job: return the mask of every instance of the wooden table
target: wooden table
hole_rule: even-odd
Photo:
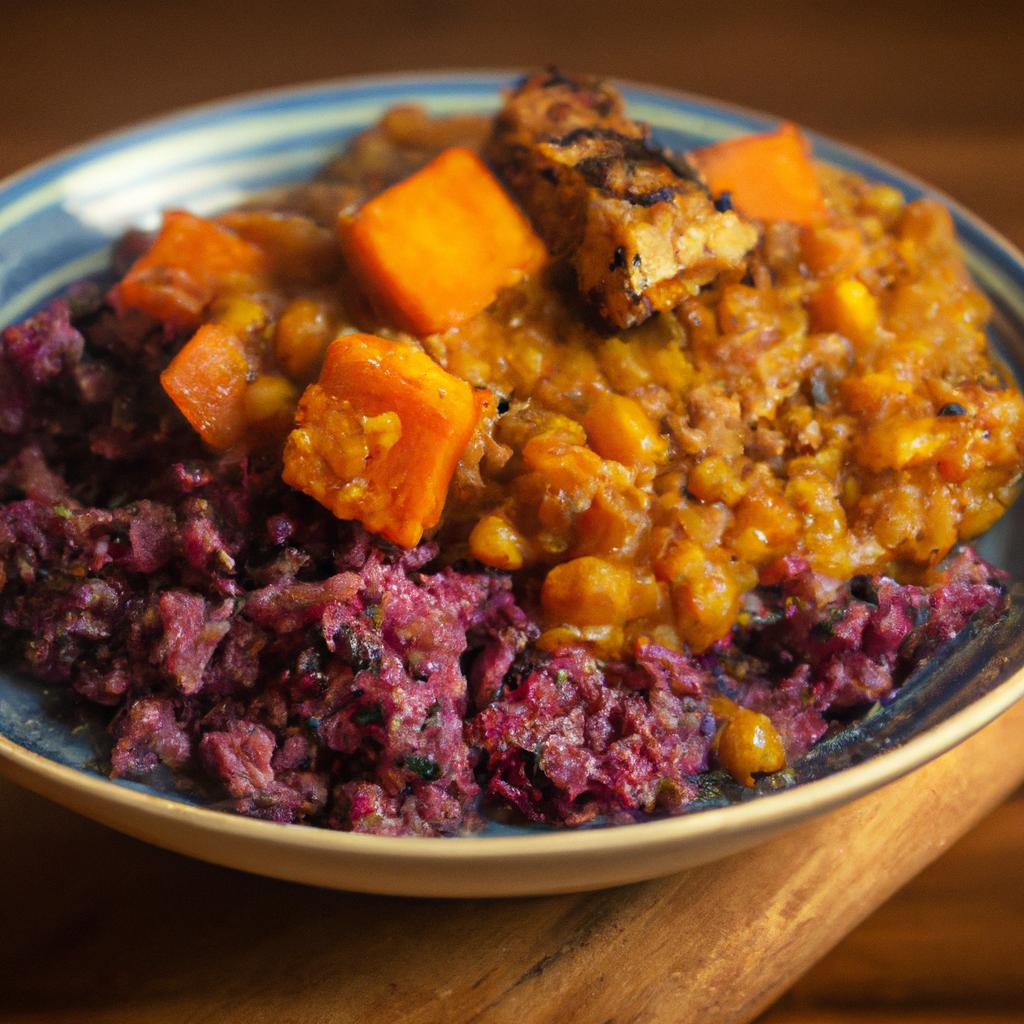
[[[504,902],[432,902],[352,896],[279,883],[209,866],[141,845],[0,781],[0,1022],[324,1021],[479,1022],[748,1020],[781,996],[763,1021],[998,1023],[1024,1016],[1024,797],[1005,802],[951,850],[934,859],[1024,780],[1024,707],[1018,706],[968,744],[884,791],[735,858],[671,878],[599,894]],[[131,3],[126,0],[0,0],[0,175],[105,130],[182,105],[258,88],[326,77],[428,67],[531,66],[551,62],[698,92],[780,114],[874,152],[936,183],[1024,247],[1024,4],[868,1],[839,10],[805,0],[694,5],[665,0],[629,5],[589,2],[338,4],[319,0]]]

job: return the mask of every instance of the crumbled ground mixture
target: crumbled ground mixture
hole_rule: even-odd
[[[379,540],[282,484],[276,467],[160,458],[170,447],[195,448],[186,426],[177,426],[159,387],[140,372],[159,346],[152,333],[100,307],[72,326],[67,303],[58,302],[25,324],[4,330],[0,377],[0,416],[19,449],[0,469],[4,491],[23,495],[0,508],[0,562],[4,643],[24,671],[111,709],[112,777],[144,781],[159,762],[181,773],[195,789],[250,816],[383,834],[440,834],[472,827],[492,805],[505,806],[534,821],[577,824],[603,814],[616,821],[656,809],[681,809],[693,798],[717,731],[713,700],[725,698],[771,717],[792,762],[826,732],[828,711],[888,698],[913,666],[958,632],[978,608],[1005,602],[1005,577],[965,548],[927,588],[862,575],[846,583],[814,572],[796,556],[778,561],[750,597],[741,628],[698,657],[649,642],[628,662],[600,662],[581,644],[546,653],[532,645],[540,631],[513,596],[511,574],[459,565],[436,568],[437,546],[427,542],[409,552]]]

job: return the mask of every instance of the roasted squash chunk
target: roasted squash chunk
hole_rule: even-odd
[[[161,384],[186,418],[208,444],[220,448],[228,448],[240,443],[245,436],[247,423],[246,400],[248,361],[233,336],[218,325],[205,323],[176,355],[161,376]]]
[[[702,174],[710,192],[717,199],[727,192],[734,208],[749,218],[767,221],[784,221],[807,226],[817,224],[825,218],[827,212],[818,179],[810,158],[810,144],[798,128],[790,123],[784,123],[775,132],[740,136],[692,151],[687,156]]]
[[[283,480],[315,498],[342,519],[358,519],[369,530],[409,549],[418,544],[425,529],[435,526],[440,518],[449,482],[490,396],[448,373],[423,352],[407,344],[364,334],[350,334],[335,339],[329,347],[319,381],[307,388],[300,402],[296,422],[285,449]]]
[[[470,319],[494,300],[499,290],[538,270],[547,259],[547,249],[489,169],[470,149],[454,148],[445,151],[426,167],[367,202],[353,217],[341,216],[338,233],[353,275],[381,314],[419,337],[443,331]]]
[[[265,272],[268,263],[262,250],[226,228],[185,211],[172,210],[165,213],[161,230],[150,249],[139,259],[112,292],[114,304],[141,310],[175,330],[193,329],[200,324],[203,312],[218,292],[230,286],[237,286]]]

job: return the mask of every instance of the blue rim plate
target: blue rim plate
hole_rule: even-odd
[[[0,773],[112,827],[173,850],[218,863],[290,880],[382,894],[460,897],[528,895],[591,889],[654,877],[728,855],[884,785],[957,745],[1024,696],[1024,600],[1016,600],[1009,614],[988,630],[969,630],[941,660],[918,673],[883,710],[814,752],[793,770],[788,789],[716,792],[698,802],[698,812],[631,825],[577,830],[495,828],[481,836],[440,839],[374,837],[252,820],[191,804],[170,791],[107,779],[96,772],[89,726],[71,727],[55,709],[60,694],[13,675],[0,673]],[[494,111],[514,73],[468,72],[357,79],[256,94],[170,115],[70,150],[0,183],[0,327],[20,321],[83,276],[104,277],[114,241],[129,227],[154,228],[164,207],[184,207],[203,214],[221,210],[264,188],[306,180],[355,133],[396,103],[417,101],[436,114]],[[951,208],[969,267],[996,307],[990,339],[1018,377],[1024,367],[1024,259],[1008,242],[948,198],[902,172],[853,149],[812,134],[817,157],[899,187],[909,199],[930,195]],[[619,83],[633,115],[652,124],[658,141],[678,151],[777,124],[777,119],[697,98],[629,83]],[[1017,505],[983,541],[982,554],[1024,580],[1024,509]]]

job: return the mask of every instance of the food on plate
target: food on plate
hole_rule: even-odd
[[[330,342],[318,381],[304,392],[283,454],[283,481],[316,498],[340,519],[359,520],[368,530],[406,548],[416,547],[425,529],[438,525],[451,479],[484,411],[494,400],[486,389],[473,389],[463,380],[447,372],[422,351],[401,342],[364,334],[348,334]]]
[[[339,236],[349,267],[371,300],[394,322],[420,337],[441,332],[460,324],[494,302],[499,291],[538,270],[547,260],[547,251],[528,222],[478,155],[465,148],[448,148],[425,167],[361,205],[353,215],[339,219]]]
[[[129,232],[115,254],[119,280],[105,293],[87,281],[24,323],[4,329],[0,349],[0,612],[5,647],[19,668],[106,711],[111,777],[142,782],[166,777],[211,805],[266,819],[389,835],[437,835],[476,830],[489,818],[572,826],[686,811],[710,778],[741,788],[787,785],[786,766],[896,689],[973,618],[996,617],[1007,605],[1007,578],[969,547],[1014,500],[1024,462],[1024,401],[985,343],[988,302],[966,272],[946,209],[817,162],[794,125],[678,154],[660,150],[607,83],[546,72],[519,83],[495,118],[432,119],[414,107],[393,108],[311,181],[211,218],[171,209],[154,235]]]
[[[737,137],[691,151],[688,159],[700,173],[710,192],[717,196],[729,195],[729,206],[749,217],[764,221],[782,221],[809,227],[825,223],[828,214],[820,184],[811,159],[811,147],[795,125],[786,123],[773,132]]]

